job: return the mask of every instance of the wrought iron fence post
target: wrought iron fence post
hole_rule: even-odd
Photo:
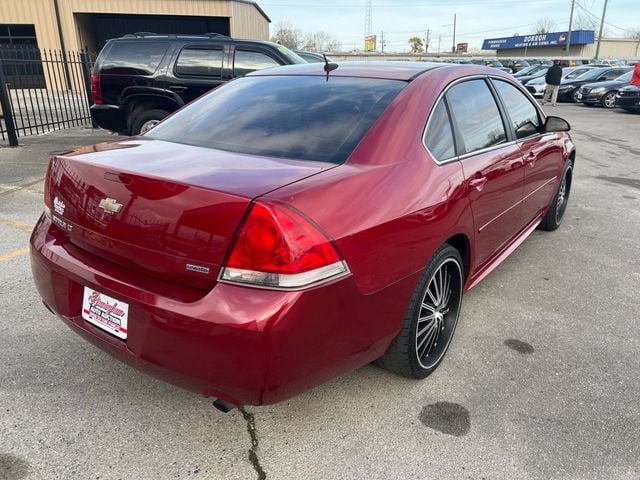
[[[8,86],[4,72],[3,64],[4,62],[2,58],[0,58],[0,104],[3,114],[10,146],[15,147],[19,146],[16,127],[14,121],[12,108],[10,100]]]
[[[89,110],[93,102],[93,98],[91,88],[91,69],[89,61],[88,54],[84,51],[80,51],[80,57],[81,63],[85,90],[88,102]],[[98,128],[98,126],[95,122],[92,115],[91,118],[91,122],[92,128]]]

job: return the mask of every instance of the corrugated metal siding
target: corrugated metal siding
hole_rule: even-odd
[[[232,8],[231,29],[231,36],[237,38],[242,38],[264,40],[269,40],[269,24],[265,18],[258,11],[254,6],[246,3],[238,3],[232,2]]]
[[[19,0],[11,2],[7,0],[1,0],[3,5],[0,9],[0,23],[34,24],[39,48],[59,48],[58,34],[55,19],[55,13],[52,1],[40,0]]]
[[[241,38],[269,39],[269,24],[262,14],[252,5],[225,0],[58,0],[65,43],[67,50],[77,50],[81,48],[78,32],[73,13],[101,13],[210,16],[215,17],[231,17],[231,35]],[[0,11],[0,23],[13,23],[34,24],[40,48],[60,49],[60,45],[54,8],[52,0],[0,0],[2,4]]]

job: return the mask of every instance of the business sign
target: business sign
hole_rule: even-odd
[[[484,39],[482,50],[497,50],[521,48],[542,47],[565,46],[567,42],[567,32],[550,32],[550,33],[526,35],[527,36],[518,36],[490,39]],[[571,33],[571,45],[578,45],[593,44],[595,41],[595,32],[590,30],[578,30]]]
[[[374,51],[376,50],[377,42],[377,36],[375,35],[369,35],[364,37],[364,50],[368,52],[369,51]]]
[[[468,43],[457,43],[456,48],[456,53],[467,53],[468,51]]]

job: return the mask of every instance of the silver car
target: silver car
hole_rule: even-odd
[[[535,97],[543,97],[546,86],[545,76],[541,76],[530,80],[525,84],[525,88]],[[583,66],[567,67],[563,67],[562,81],[575,78],[581,75],[589,70],[597,67],[589,65],[581,65]]]

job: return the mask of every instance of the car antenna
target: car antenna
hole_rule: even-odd
[[[326,73],[326,80],[328,83],[329,73],[332,71],[338,68],[338,64],[331,62],[329,62],[325,53],[322,53],[325,62],[324,69]]]

